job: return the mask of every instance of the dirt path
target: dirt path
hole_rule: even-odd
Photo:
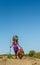
[[[40,65],[40,59],[35,59],[28,58],[24,59],[20,59],[22,60],[18,59],[11,59],[3,60],[5,59],[0,59],[0,65]]]

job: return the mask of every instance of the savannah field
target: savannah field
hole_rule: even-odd
[[[0,65],[40,65],[40,59],[31,57],[27,57],[25,56],[21,59],[17,58],[16,60],[14,55],[12,58],[8,58],[5,56],[2,57],[0,57]]]

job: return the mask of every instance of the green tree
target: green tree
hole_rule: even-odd
[[[27,54],[31,57],[33,57],[34,56],[36,52],[33,50],[29,51],[29,54]]]

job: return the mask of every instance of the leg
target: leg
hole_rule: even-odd
[[[15,51],[15,58],[17,58],[17,51]]]
[[[16,47],[18,46],[14,47],[15,57],[17,58],[18,47]]]

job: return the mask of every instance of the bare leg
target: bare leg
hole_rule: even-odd
[[[15,58],[17,58],[17,51],[15,51]]]
[[[17,58],[17,54],[15,54],[15,58]]]

